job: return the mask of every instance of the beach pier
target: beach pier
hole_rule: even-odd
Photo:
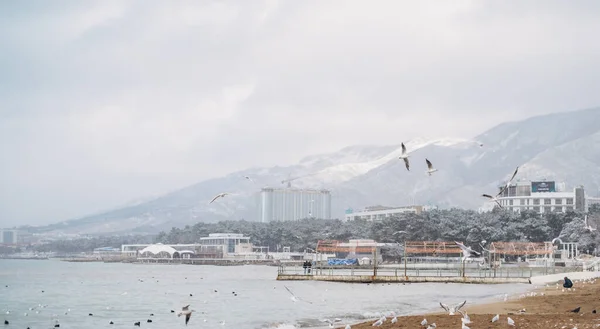
[[[352,283],[456,283],[489,284],[502,284],[519,283],[530,284],[532,277],[571,272],[580,272],[583,268],[561,267],[530,267],[508,266],[492,269],[480,268],[457,263],[435,264],[413,264],[409,266],[397,265],[387,265],[375,267],[361,266],[354,267],[334,266],[324,266],[318,265],[312,268],[310,273],[305,273],[304,269],[299,265],[285,264],[278,267],[277,281],[303,281],[307,280]]]

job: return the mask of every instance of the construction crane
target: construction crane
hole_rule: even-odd
[[[293,178],[289,178],[291,175],[291,174],[288,176],[288,179],[284,180],[281,181],[282,184],[286,184],[287,182],[287,188],[291,188],[291,182],[295,180],[311,176],[318,174],[316,173],[311,173],[306,175],[300,176]]]

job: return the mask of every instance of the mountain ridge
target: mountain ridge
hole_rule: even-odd
[[[398,158],[401,152],[400,144],[378,145],[351,145],[334,152],[305,156],[294,165],[251,168],[196,183],[139,204],[39,228],[44,231],[79,233],[155,232],[175,226],[190,224],[200,221],[211,222],[228,219],[257,220],[258,193],[262,187],[286,187],[282,182],[291,179],[290,186],[301,188],[323,188],[332,190],[332,216],[340,219],[348,207],[357,209],[376,204],[396,206],[415,203],[437,205],[442,208],[453,206],[474,209],[482,206],[485,201],[480,195],[493,192],[513,171],[516,166],[521,166],[518,178],[527,177],[531,179],[546,178],[574,185],[582,185],[597,190],[600,185],[600,175],[594,165],[600,162],[600,107],[531,117],[520,121],[501,123],[471,139],[458,138],[416,139],[404,142],[410,154],[411,167],[409,172]],[[236,193],[209,205],[207,201],[220,192]],[[426,173],[425,157],[439,170],[430,177]],[[250,176],[255,183],[246,180],[243,176]]]

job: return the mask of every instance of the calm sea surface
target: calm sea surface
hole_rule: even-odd
[[[52,328],[58,318],[61,328],[133,328],[134,322],[141,321],[141,328],[185,328],[184,317],[178,318],[171,310],[179,311],[187,303],[195,310],[188,326],[195,328],[237,328],[241,329],[322,327],[321,319],[338,317],[349,323],[372,318],[383,312],[394,311],[400,315],[441,309],[437,302],[455,303],[466,299],[468,304],[500,299],[504,293],[515,294],[532,289],[531,285],[518,284],[502,285],[418,284],[387,284],[367,285],[303,281],[293,282],[276,281],[277,267],[263,266],[231,266],[149,265],[110,263],[71,263],[54,260],[0,260],[0,321],[7,319],[11,324],[6,328]],[[300,298],[310,302],[293,302],[283,285],[288,287]]]

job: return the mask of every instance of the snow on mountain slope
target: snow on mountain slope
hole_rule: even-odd
[[[411,204],[437,205],[441,207],[456,207],[479,208],[485,201],[481,193],[493,193],[512,173],[517,165],[522,167],[517,178],[539,179],[544,178],[566,182],[569,189],[582,183],[594,196],[600,184],[600,108],[535,117],[522,121],[501,124],[472,139],[416,139],[405,142],[410,158],[411,166],[408,172],[398,157],[401,153],[400,144],[384,146],[350,146],[335,152],[305,157],[298,164],[286,167],[252,168],[218,178],[207,180],[143,203],[71,221],[66,224],[48,226],[45,230],[56,231],[110,233],[117,229],[141,232],[155,232],[161,229],[204,221],[215,221],[227,219],[240,219],[255,220],[258,214],[258,193],[262,187],[286,187],[281,182],[292,178],[291,185],[298,188],[326,188],[332,191],[332,212],[335,217],[342,217],[346,208],[358,209],[377,204],[393,206]],[[430,176],[426,172],[425,158],[430,160],[439,171]],[[222,192],[234,193],[212,204],[207,204],[213,196]],[[253,183],[243,177],[251,176]]]

